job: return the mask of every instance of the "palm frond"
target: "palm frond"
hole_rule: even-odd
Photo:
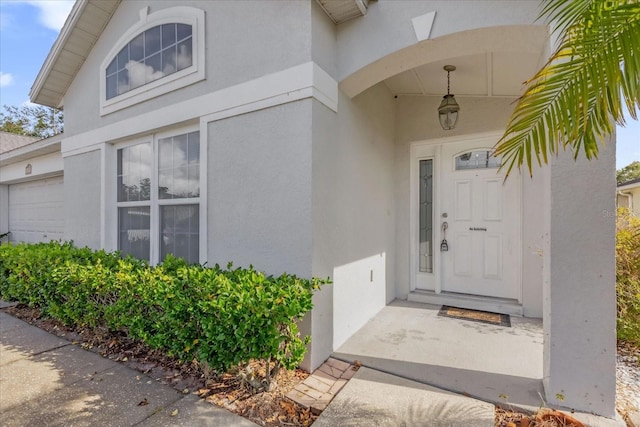
[[[576,158],[582,151],[588,159],[598,156],[599,145],[615,129],[611,119],[620,124],[624,124],[622,102],[626,104],[634,119],[636,106],[640,106],[640,5],[638,1],[622,0],[545,0],[543,4],[542,14],[555,23],[555,29],[561,33],[558,45],[547,63],[527,82],[524,94],[518,101],[503,136],[495,147],[495,154],[503,156],[503,165],[508,175],[514,168],[521,169],[525,163],[531,175],[534,159],[538,165],[548,162],[548,154],[555,154],[561,149],[571,149]]]

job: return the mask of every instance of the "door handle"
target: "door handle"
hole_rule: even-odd
[[[477,227],[470,227],[469,230],[472,231],[487,231],[487,228]]]

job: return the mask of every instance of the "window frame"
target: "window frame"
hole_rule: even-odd
[[[140,20],[125,32],[118,40],[103,60],[99,69],[100,101],[100,116],[106,115],[205,79],[205,10],[184,6],[179,6],[160,10],[149,15],[147,6],[140,11]],[[122,49],[141,33],[156,26],[172,23],[191,25],[192,29],[192,65],[188,67],[108,99],[106,89],[106,70],[109,65]]]
[[[417,272],[421,274],[430,275],[434,275],[435,272],[436,246],[434,238],[436,234],[435,226],[436,222],[435,213],[435,189],[436,179],[435,170],[436,166],[435,158],[431,157],[417,158],[418,164],[417,169],[420,181],[420,187],[422,184],[422,179],[421,170],[422,162],[430,162],[431,174],[431,190],[430,194],[431,200],[430,206],[431,226],[430,230],[431,234],[430,245],[427,246],[428,251],[426,257],[430,257],[429,261],[426,262],[426,266],[424,272],[421,268],[421,263],[420,261],[422,256],[421,249],[422,239],[421,241],[422,218],[420,210],[421,204],[421,189],[419,186],[417,195],[418,207],[417,221],[418,223],[418,247],[417,251],[418,255],[417,266]],[[428,205],[430,203],[426,202],[424,203]]]
[[[502,159],[499,159],[496,157],[500,164],[483,167],[459,167],[458,164],[457,159],[461,157],[466,154],[474,155],[472,153],[486,152],[489,157],[495,157],[490,154],[493,150],[490,148],[478,148],[469,150],[458,153],[452,156],[453,166],[453,170],[456,172],[460,172],[480,170],[495,169],[499,169],[501,166]]]
[[[202,183],[206,180],[206,160],[202,159],[206,156],[205,145],[203,141],[204,136],[199,125],[194,125],[151,134],[143,137],[113,145],[113,157],[107,166],[111,171],[110,175],[113,179],[113,188],[111,197],[114,209],[112,217],[114,217],[112,239],[116,250],[120,249],[119,241],[120,233],[119,208],[148,206],[150,210],[150,241],[149,264],[155,265],[161,262],[160,255],[161,251],[160,242],[160,211],[162,206],[169,206],[198,205],[199,225],[199,259],[194,262],[202,263],[206,256],[206,240],[203,236],[206,232],[206,226],[202,227],[206,217],[203,192],[206,191],[206,184]],[[158,194],[159,172],[159,143],[161,139],[188,134],[194,132],[199,132],[199,166],[200,170],[199,181],[199,197],[164,199],[159,198]],[[117,166],[118,150],[138,145],[149,142],[151,149],[150,200],[134,201],[118,201]]]

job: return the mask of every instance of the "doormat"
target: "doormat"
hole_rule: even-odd
[[[443,305],[439,311],[438,316],[467,320],[483,323],[494,325],[510,327],[510,315],[460,308]]]

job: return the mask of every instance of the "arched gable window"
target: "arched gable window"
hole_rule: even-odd
[[[189,67],[193,65],[193,46],[192,25],[177,23],[171,23],[156,26],[139,34],[121,50],[106,68],[106,98],[109,99]]]
[[[204,11],[189,7],[176,7],[162,10],[148,15],[148,8],[142,9],[140,21],[125,33],[104,60],[101,73],[101,114],[106,114],[204,79]]]

